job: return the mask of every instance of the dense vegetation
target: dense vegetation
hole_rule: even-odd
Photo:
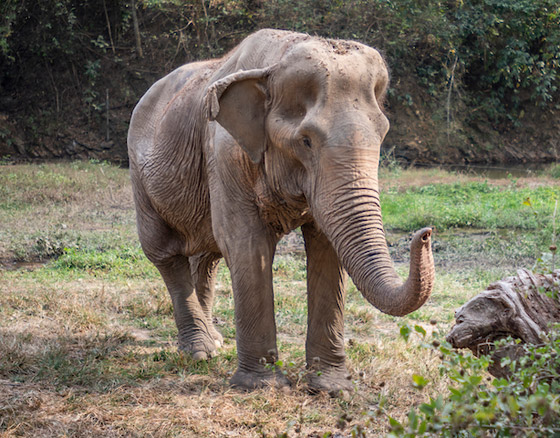
[[[392,87],[389,91],[389,110],[394,128],[386,144],[405,158],[438,161],[498,159],[540,159],[552,155],[558,144],[552,133],[558,118],[560,92],[560,6],[556,0],[368,0],[196,0],[107,0],[92,2],[81,0],[5,0],[0,7],[0,139],[0,155],[11,151],[34,156],[97,156],[125,160],[125,135],[130,111],[139,97],[154,80],[183,62],[222,55],[250,32],[263,27],[285,28],[325,36],[354,39],[379,48],[385,55],[392,70]]]

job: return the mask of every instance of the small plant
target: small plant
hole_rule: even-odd
[[[402,168],[401,164],[396,157],[394,153],[395,147],[387,152],[381,154],[379,166],[381,172],[385,171],[394,177],[398,177],[402,172]]]
[[[543,437],[560,436],[560,327],[555,326],[540,345],[523,344],[524,354],[516,362],[507,357],[501,360],[501,365],[510,367],[513,375],[508,379],[494,379],[486,372],[493,359],[487,356],[476,357],[472,354],[454,350],[437,336],[429,343],[423,344],[423,348],[431,349],[441,357],[440,373],[449,377],[448,394],[442,394],[410,410],[406,424],[388,416],[391,431],[388,437],[486,437],[490,436],[509,437]],[[413,375],[412,386],[420,391],[430,383],[424,376]],[[401,328],[401,335],[405,340],[415,331],[425,337],[422,332],[405,325]],[[512,343],[510,339],[495,342],[495,348],[503,347],[503,343]]]
[[[37,237],[32,249],[32,253],[41,260],[47,259],[60,256],[64,254],[67,249],[67,243],[63,240],[67,238],[67,237],[61,233],[59,234],[50,235],[48,234]]]
[[[261,363],[265,363],[265,368],[273,372],[281,373],[292,381],[296,386],[300,385],[308,374],[313,371],[308,370],[301,366],[297,366],[295,362],[291,361],[286,363],[281,360],[276,360],[272,363],[267,363],[266,358],[261,358]]]
[[[555,163],[545,170],[544,173],[546,175],[556,179],[560,179],[560,164],[556,163]]]

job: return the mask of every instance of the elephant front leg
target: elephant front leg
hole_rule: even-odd
[[[289,382],[281,373],[275,372],[272,365],[276,362],[278,355],[276,339],[276,328],[274,312],[274,301],[272,283],[272,261],[275,242],[264,235],[256,237],[254,228],[244,239],[236,242],[235,248],[225,255],[231,275],[235,306],[236,334],[238,361],[238,368],[230,381],[233,386],[250,389],[266,386],[286,386]],[[226,246],[232,248],[232,242]]]
[[[179,349],[191,355],[196,360],[204,360],[216,354],[217,345],[212,335],[211,322],[209,323],[195,292],[188,257],[176,255],[156,264],[163,278],[172,299],[174,317],[178,329]]]
[[[341,391],[345,392],[353,389],[345,363],[343,313],[345,301],[345,293],[346,275],[331,244],[323,233],[316,229],[313,224],[307,224],[302,227],[307,257],[308,318],[308,327],[306,345],[306,360],[309,368],[308,381],[311,391],[325,391],[337,397]]]

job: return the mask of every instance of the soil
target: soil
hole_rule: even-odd
[[[448,125],[444,106],[426,93],[421,87],[410,81],[404,81],[400,94],[407,94],[411,96],[412,105],[407,105],[397,99],[389,99],[387,111],[392,125],[382,147],[382,153],[390,154],[398,161],[406,165],[451,164],[465,165],[472,164],[516,164],[557,162],[560,157],[560,113],[559,109],[545,111],[533,106],[525,107],[522,118],[514,122],[492,122],[482,114],[476,114],[476,109],[472,109],[459,102],[450,115],[450,124]],[[394,86],[402,82],[397,78]]]

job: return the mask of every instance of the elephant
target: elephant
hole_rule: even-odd
[[[377,50],[353,41],[326,39],[288,31],[264,29],[250,35],[222,58],[185,64],[156,82],[139,101],[132,114],[128,136],[129,160],[139,239],[145,255],[159,270],[171,297],[180,350],[201,361],[214,356],[224,340],[213,325],[212,308],[217,261],[223,257],[230,272],[233,292],[238,366],[229,383],[245,390],[271,385],[282,387],[290,383],[271,366],[278,358],[272,275],[272,264],[276,246],[281,237],[300,226],[304,238],[307,263],[308,328],[306,338],[306,363],[319,371],[309,373],[308,383],[310,390],[333,393],[351,388],[345,363],[343,313],[347,273],[366,299],[380,311],[393,315],[405,315],[421,307],[431,294],[434,278],[430,227],[418,231],[412,239],[409,277],[405,282],[397,275],[388,252],[379,203],[378,168],[381,144],[390,126],[382,106],[389,79],[387,66]]]

